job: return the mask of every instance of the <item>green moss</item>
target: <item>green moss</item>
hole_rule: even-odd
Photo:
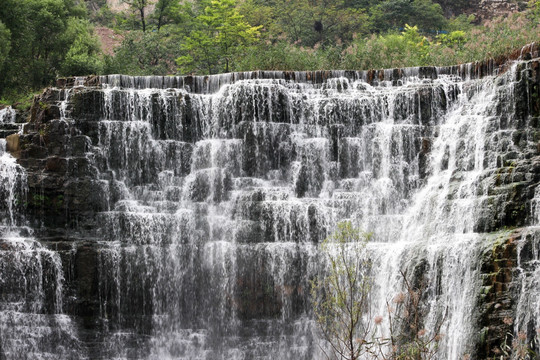
[[[36,207],[46,206],[46,205],[50,204],[50,200],[48,196],[41,194],[34,194],[31,199],[30,204],[31,206]]]
[[[487,342],[488,332],[489,334],[489,329],[486,327],[485,327],[480,330],[479,338],[480,336],[480,344],[485,344]]]
[[[263,290],[263,292],[265,296],[269,296],[273,295],[274,289],[273,284],[269,283],[265,283]]]
[[[43,194],[33,194],[29,202],[24,205],[36,208],[45,207],[50,208],[56,212],[58,212],[63,208],[64,204],[64,197],[62,194],[51,197]]]
[[[515,160],[505,160],[504,163],[504,171],[511,173],[517,165]]]
[[[64,203],[64,197],[63,195],[59,195],[52,199],[52,205],[55,211],[58,212],[63,207]]]

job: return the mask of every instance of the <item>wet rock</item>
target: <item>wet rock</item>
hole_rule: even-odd
[[[185,340],[191,329],[205,329],[199,351],[208,351],[214,345],[229,349],[221,340],[241,342],[230,348],[243,352],[248,341],[263,339],[283,347],[282,339],[310,326],[309,281],[323,271],[316,246],[329,235],[338,220],[350,219],[376,232],[374,248],[401,239],[411,240],[417,253],[405,253],[396,266],[409,265],[412,285],[424,302],[434,304],[449,297],[444,283],[445,265],[459,255],[450,243],[472,235],[487,239],[479,258],[464,263],[465,270],[478,269],[482,289],[473,288],[474,329],[479,330],[475,358],[491,357],[511,327],[507,318],[516,318],[517,264],[531,277],[538,248],[519,229],[494,240],[486,233],[527,227],[537,221],[537,188],[540,177],[537,89],[537,62],[520,65],[517,82],[508,87],[511,77],[497,76],[489,102],[476,82],[457,80],[456,76],[473,79],[509,70],[503,59],[453,67],[380,70],[365,72],[251,72],[204,77],[143,77],[115,76],[59,80],[60,89],[47,89],[34,103],[31,120],[19,137],[20,165],[26,169],[28,190],[22,206],[36,237],[53,257],[42,262],[28,261],[26,275],[45,268],[48,275],[32,277],[27,290],[15,264],[7,262],[9,290],[0,289],[0,304],[19,298],[30,309],[40,296],[46,298],[38,311],[54,314],[61,267],[64,274],[63,313],[83,320],[77,329],[86,350],[102,347],[110,334],[131,334],[118,345],[122,350],[98,350],[104,359],[134,354],[162,335]],[[420,238],[409,239],[401,232],[407,222],[416,226]],[[171,344],[171,357],[186,357],[185,344]],[[421,324],[432,309],[426,305],[417,312]],[[0,251],[10,252],[9,244],[0,240]],[[438,78],[448,75],[450,84],[441,85]],[[294,343],[286,349],[315,347]],[[40,278],[46,289],[34,289]],[[311,358],[308,350],[297,358]]]
[[[521,239],[521,233],[517,231],[513,233],[507,232],[502,234],[503,237],[487,248],[482,255],[481,265],[482,289],[477,305],[479,310],[478,325],[481,330],[477,345],[478,353],[478,358],[482,359],[496,356],[502,351],[501,347],[508,340],[507,335],[512,333],[513,320],[515,316],[514,311],[514,297],[512,291],[512,281],[517,259],[516,248],[517,244]]]
[[[18,134],[11,134],[13,135],[9,135],[6,139],[6,150],[12,154],[15,158],[19,158],[21,149],[20,142],[20,138]]]

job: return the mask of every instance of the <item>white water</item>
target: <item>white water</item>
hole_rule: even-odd
[[[58,253],[48,249],[33,237],[33,230],[26,225],[25,218],[20,214],[27,200],[27,180],[25,171],[5,149],[5,140],[0,138],[0,313],[0,357],[4,359],[80,359],[85,357],[81,352],[76,330],[70,317],[63,314],[64,278],[62,261]]]
[[[2,109],[0,109],[0,123],[15,123],[16,113],[14,109],[10,106],[9,106]]]
[[[439,359],[458,359],[471,350],[476,329],[474,323],[475,299],[480,292],[479,260],[485,240],[473,229],[485,206],[490,178],[485,174],[498,166],[493,151],[503,146],[505,130],[488,131],[488,127],[497,124],[496,109],[503,93],[511,94],[515,74],[513,70],[502,76],[501,85],[495,86],[493,77],[464,83],[455,77],[442,75],[432,82],[406,77],[405,85],[395,88],[384,83],[378,87],[369,86],[361,80],[331,79],[320,87],[278,80],[243,80],[224,86],[215,94],[190,96],[198,128],[189,135],[196,138],[189,176],[176,171],[158,174],[168,181],[157,191],[138,186],[131,191],[130,200],[142,197],[144,205],[130,215],[129,224],[137,224],[138,234],[124,229],[112,238],[140,238],[160,243],[172,224],[178,223],[178,215],[150,214],[152,208],[163,209],[163,203],[181,215],[181,224],[195,224],[200,200],[206,203],[203,217],[207,227],[203,248],[204,270],[219,278],[213,312],[218,319],[231,319],[228,325],[234,331],[240,326],[236,319],[238,315],[225,298],[240,286],[233,281],[238,277],[238,258],[245,248],[266,259],[262,269],[272,277],[274,284],[285,284],[288,278],[278,274],[290,268],[286,264],[292,256],[286,249],[287,244],[295,244],[295,252],[317,263],[317,257],[309,241],[321,241],[339,220],[350,218],[359,226],[373,233],[374,242],[370,246],[374,258],[377,289],[373,305],[383,314],[387,301],[402,290],[401,269],[411,271],[421,262],[425,268],[426,291],[438,294],[429,298],[425,325],[428,329],[443,320]],[[164,104],[170,103],[170,96],[189,96],[181,90],[123,90],[111,88],[106,91],[104,118],[120,122],[101,121],[105,134],[100,147],[107,153],[118,154],[119,179],[127,183],[137,183],[151,160],[143,158],[133,170],[129,157],[151,155],[152,161],[166,168],[165,144],[148,137],[154,129],[155,113],[149,110],[154,95]],[[430,126],[425,136],[431,141],[425,172],[428,176],[422,180],[414,144],[425,127]],[[331,152],[332,124],[345,125],[337,158]],[[164,105],[167,126],[174,126],[183,115],[180,110]],[[292,321],[291,300],[282,294],[281,320]],[[262,202],[255,218],[247,198],[261,193]],[[426,88],[432,102],[425,116],[426,99],[419,100],[418,94]],[[176,230],[189,242],[197,238],[192,230]],[[255,238],[256,245],[243,245],[245,232]],[[185,127],[168,131],[183,140]],[[251,130],[255,139],[254,150],[246,148]],[[242,165],[250,156],[256,158],[251,168]],[[115,143],[110,134],[120,134],[124,141]],[[118,114],[114,96],[119,97],[122,111]],[[253,235],[253,225],[261,225],[259,235]],[[169,191],[174,190],[176,202],[170,203]],[[440,109],[441,100],[447,101],[447,109]],[[292,354],[279,352],[283,358]]]
[[[10,154],[6,152],[6,139],[0,139],[0,179],[2,179],[0,186],[0,194],[1,198],[0,203],[0,213],[2,216],[0,219],[0,226],[5,226],[10,227],[16,225],[16,213],[15,208],[23,202],[25,202],[26,176],[22,167],[17,164],[15,159]]]
[[[89,157],[102,185],[109,209],[96,215],[99,226],[90,233],[96,247],[98,316],[101,358],[196,359],[322,359],[309,297],[310,280],[324,272],[318,244],[333,231],[338,221],[348,220],[374,235],[367,252],[373,264],[373,314],[386,317],[386,304],[404,289],[400,270],[424,282],[423,325],[430,335],[442,323],[437,359],[459,359],[474,352],[479,337],[477,301],[482,289],[481,258],[501,234],[488,234],[501,216],[497,209],[503,199],[491,193],[502,157],[516,151],[518,162],[536,145],[531,141],[522,147],[511,140],[518,128],[513,99],[517,73],[516,65],[505,74],[478,80],[463,80],[441,68],[436,79],[420,79],[420,69],[407,69],[400,82],[384,81],[369,85],[365,73],[334,73],[325,81],[301,81],[306,74],[294,73],[295,82],[284,79],[286,75],[241,74],[195,79],[189,86],[184,78],[139,78],[109,76],[103,89],[93,89],[104,107],[92,110],[95,118],[85,120],[94,135]],[[537,186],[525,232],[536,247],[534,251],[522,250],[526,242],[518,244],[519,289],[516,304],[515,333],[528,326],[537,327],[540,314],[539,291],[538,227],[540,223],[540,203]],[[18,165],[6,154],[0,174],[6,194],[14,194]],[[77,126],[71,117],[71,99],[78,92],[66,91],[60,104],[62,121]],[[55,266],[56,289],[62,289],[63,277],[57,253],[46,252]],[[62,296],[58,293],[54,314],[62,312]],[[386,319],[380,329],[388,336]],[[85,350],[73,350],[85,357]]]

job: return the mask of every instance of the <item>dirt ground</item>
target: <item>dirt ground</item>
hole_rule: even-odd
[[[113,30],[109,28],[105,27],[96,27],[94,30],[96,34],[100,40],[102,49],[105,54],[110,55],[114,55],[114,49],[120,45],[124,37],[123,35],[117,33]]]

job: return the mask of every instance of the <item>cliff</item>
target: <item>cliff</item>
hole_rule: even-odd
[[[522,11],[527,7],[527,1],[499,0],[485,0],[463,1],[452,1],[440,0],[437,1],[442,7],[446,17],[458,16],[461,14],[474,15],[478,22],[481,22],[495,18],[495,17],[506,16],[511,13]]]
[[[2,157],[5,165],[2,208],[0,272],[5,285],[0,292],[0,314],[5,321],[0,334],[0,359],[51,353],[61,358],[96,357],[154,358],[159,356],[218,358],[318,358],[318,336],[313,326],[309,294],[310,280],[324,272],[317,246],[343,218],[374,234],[369,256],[374,265],[373,309],[382,309],[403,286],[396,275],[405,268],[422,287],[422,324],[443,323],[438,359],[491,359],[523,332],[533,351],[538,323],[538,283],[540,240],[540,64],[537,46],[530,46],[507,58],[443,68],[432,67],[373,71],[251,72],[201,77],[145,77],[111,76],[63,79],[35,99],[30,119],[21,133],[7,136],[7,149],[18,162]],[[36,322],[50,330],[39,333],[27,330],[27,322]]]

